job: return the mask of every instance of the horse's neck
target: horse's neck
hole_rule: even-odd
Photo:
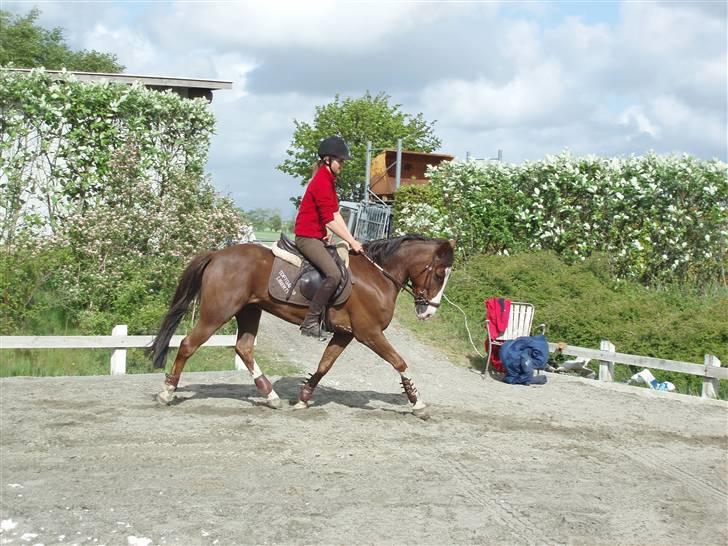
[[[396,279],[403,286],[410,279],[409,270],[411,264],[404,255],[409,250],[401,247],[381,265],[382,267]]]

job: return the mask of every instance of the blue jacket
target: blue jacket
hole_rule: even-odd
[[[499,356],[506,369],[506,374],[504,381],[511,384],[530,384],[535,369],[544,369],[548,361],[549,355],[548,345],[545,336],[540,336],[521,337],[504,343],[499,352]]]

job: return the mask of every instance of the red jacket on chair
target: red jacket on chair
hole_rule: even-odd
[[[485,301],[486,313],[486,317],[489,322],[489,336],[492,341],[503,335],[507,328],[510,315],[511,301],[504,298],[490,298]],[[500,345],[493,345],[492,348],[491,362],[495,370],[501,372],[505,372],[505,368],[498,356]],[[487,344],[485,349],[488,350]]]

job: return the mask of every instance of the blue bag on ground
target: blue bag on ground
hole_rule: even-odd
[[[544,369],[548,361],[549,355],[548,344],[544,335],[522,337],[505,342],[500,349],[499,356],[506,370],[504,381],[510,384],[519,384],[528,385],[534,382],[534,369]]]

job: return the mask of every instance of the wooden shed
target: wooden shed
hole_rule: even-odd
[[[397,188],[396,181],[396,167],[397,149],[385,149],[372,160],[370,178],[370,190],[384,200],[393,200]],[[426,184],[430,182],[425,173],[429,164],[435,166],[444,161],[453,161],[454,156],[445,154],[407,151],[403,151],[400,178],[400,185],[417,184]]]

